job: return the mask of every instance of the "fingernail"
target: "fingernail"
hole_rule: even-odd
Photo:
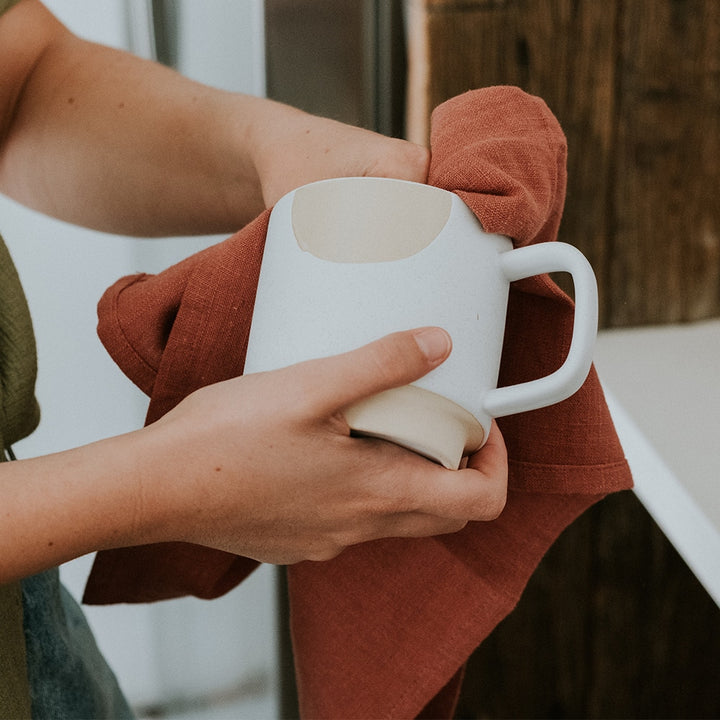
[[[451,339],[447,332],[440,328],[423,328],[414,334],[415,339],[422,352],[431,363],[438,363],[446,358],[450,351],[451,347]]]

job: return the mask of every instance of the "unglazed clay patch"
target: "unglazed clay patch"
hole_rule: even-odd
[[[370,178],[348,179],[329,183],[321,182],[299,188],[294,195],[292,210],[292,225],[299,247],[319,258],[340,263],[368,263],[398,260],[412,256],[425,248],[435,239],[446,224],[451,212],[452,200],[450,194],[422,184],[390,181],[384,178],[375,183]]]

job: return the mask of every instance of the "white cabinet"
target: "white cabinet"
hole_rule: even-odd
[[[720,425],[720,319],[682,325],[666,325],[605,331],[600,334],[596,352],[596,366],[608,394],[614,421],[634,475],[636,494],[712,597],[720,606],[720,453],[718,442]]]

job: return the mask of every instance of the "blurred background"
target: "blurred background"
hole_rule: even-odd
[[[636,479],[637,490],[606,499],[570,527],[542,562],[517,609],[471,657],[457,715],[464,718],[537,718],[720,717],[720,456],[716,442],[720,420],[720,2],[710,0],[360,0],[49,0],[45,3],[77,34],[169,64],[190,77],[225,89],[272,97],[310,111],[422,143],[427,142],[430,111],[445,99],[475,87],[512,83],[546,99],[569,137],[569,188],[560,239],[578,246],[591,261],[599,278],[602,328],[595,360]],[[188,599],[138,606],[88,607],[87,612],[101,646],[140,717],[264,718],[297,717],[283,573],[264,566],[230,594],[210,602]],[[157,271],[223,237],[134,240],[82,230],[42,217],[0,196],[3,232],[25,283],[38,338],[40,369],[38,391],[44,417],[38,431],[15,449],[20,457],[56,451],[140,426],[147,401],[112,364],[95,336],[95,306],[104,289],[122,274]],[[93,558],[88,556],[62,567],[62,579],[79,598]]]

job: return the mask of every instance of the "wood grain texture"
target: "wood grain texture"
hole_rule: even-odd
[[[720,315],[720,67],[720,3],[715,0],[604,0],[409,0],[409,45],[408,136],[415,141],[427,142],[430,110],[448,98],[473,88],[502,84],[516,85],[545,99],[560,121],[568,138],[568,197],[559,239],[576,245],[587,255],[598,276],[601,301],[601,326],[621,326],[693,320]]]
[[[532,578],[517,608],[471,656],[456,717],[468,720],[476,718],[720,718],[720,611],[631,492],[609,497],[580,517],[555,543]]]

